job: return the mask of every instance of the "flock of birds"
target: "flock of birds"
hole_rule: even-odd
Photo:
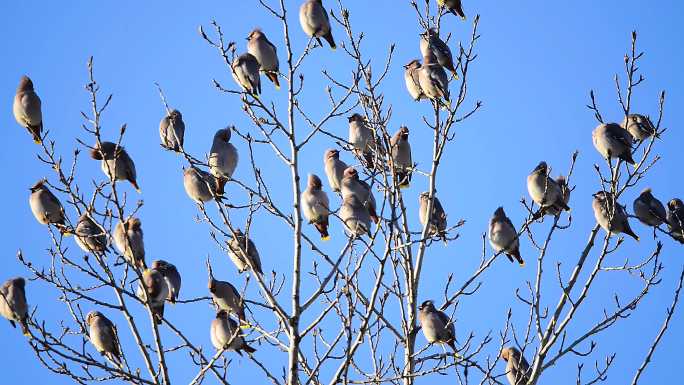
[[[129,264],[142,273],[137,295],[144,302],[148,300],[156,323],[162,324],[165,302],[176,303],[181,287],[181,277],[175,265],[158,259],[147,268],[141,220],[132,216],[116,224],[112,237],[115,246]],[[371,222],[380,223],[371,186],[359,178],[358,171],[341,160],[339,150],[329,148],[324,155],[324,168],[331,190],[341,195],[342,203],[337,213],[350,237],[371,235]],[[421,35],[420,45],[423,61],[414,60],[404,66],[407,91],[415,101],[429,99],[438,104],[449,105],[448,77],[445,69],[457,76],[450,49],[433,28]],[[40,224],[55,226],[63,235],[74,235],[77,245],[87,253],[101,254],[109,251],[109,235],[86,211],[82,214],[73,228],[68,224],[63,205],[48,187],[46,180],[41,180],[31,187],[30,208]],[[189,197],[200,205],[221,197],[238,164],[238,150],[231,142],[231,127],[215,132],[208,159],[209,173],[194,166],[184,169],[184,187]],[[214,279],[211,271],[208,287],[218,311],[211,325],[211,340],[216,349],[227,349],[251,353],[256,350],[247,344],[240,333],[240,327],[249,327],[240,293],[231,283]],[[247,53],[238,56],[232,63],[232,72],[236,82],[248,93],[256,97],[261,92],[260,73],[264,74],[278,89],[279,64],[276,48],[261,30],[256,29],[248,35]],[[632,155],[633,144],[658,134],[648,117],[633,113],[621,123],[600,124],[593,132],[593,145],[605,159],[616,158],[635,165]],[[541,161],[527,178],[527,188],[532,199],[540,208],[534,218],[559,215],[568,210],[571,190],[563,176],[551,179],[548,165]],[[647,188],[633,203],[634,214],[645,225],[655,228],[667,223],[671,237],[684,244],[684,205],[680,199],[671,199],[666,208]],[[89,151],[92,158],[100,161],[103,172],[112,180],[128,181],[139,192],[135,164],[124,148],[117,143],[102,141]],[[330,200],[318,175],[309,174],[307,186],[301,196],[302,213],[324,240],[329,239]],[[17,122],[28,130],[37,144],[43,142],[41,102],[29,77],[23,76],[14,99],[13,112]],[[370,169],[386,155],[362,114],[353,114],[349,119],[349,143],[355,156]],[[496,253],[504,253],[510,261],[525,265],[519,249],[518,231],[500,206],[489,222],[488,240]],[[593,195],[592,204],[596,220],[610,234],[624,233],[638,240],[630,225],[625,207],[616,202],[610,192],[599,191]],[[91,311],[86,318],[91,344],[114,364],[121,365],[121,353],[116,326],[99,311]],[[428,342],[446,344],[456,351],[454,323],[428,299],[419,306],[419,323]],[[14,326],[17,321],[26,335],[30,336],[27,323],[28,309],[25,293],[25,280],[19,277],[8,280],[0,288],[0,313]],[[402,189],[410,185],[413,167],[408,127],[401,127],[391,139],[389,152],[393,166],[395,183]],[[300,9],[300,22],[305,33],[312,38],[324,38],[332,49],[336,47],[327,13],[320,0],[305,0]],[[237,228],[228,244],[229,256],[241,273],[247,270],[263,275],[259,254],[253,241]],[[419,198],[419,216],[421,225],[428,226],[428,236],[441,238],[446,242],[447,216],[438,198],[432,196],[432,209],[429,214],[430,192],[422,192]],[[172,109],[159,124],[161,146],[171,151],[182,152],[185,127],[180,111]],[[507,363],[507,375],[511,384],[525,383],[529,365],[518,349],[508,346],[500,355]],[[438,0],[439,5],[464,18],[460,0]],[[229,314],[238,317],[237,323]]]

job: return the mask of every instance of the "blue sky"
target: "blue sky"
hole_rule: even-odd
[[[103,92],[115,94],[102,124],[105,137],[113,139],[122,123],[128,124],[125,146],[136,162],[144,203],[141,215],[149,259],[164,258],[176,264],[184,277],[182,297],[205,295],[206,287],[205,257],[210,254],[218,277],[241,284],[243,278],[210,240],[206,225],[195,223],[196,206],[186,197],[182,184],[181,158],[159,149],[158,123],[164,112],[153,82],[161,82],[171,105],[182,111],[186,125],[186,149],[197,156],[207,152],[215,130],[230,124],[253,131],[237,100],[217,92],[212,86],[212,77],[232,87],[232,79],[215,51],[200,38],[196,28],[214,18],[243,52],[247,33],[259,25],[284,54],[280,25],[266,12],[249,2],[206,1],[202,2],[121,1],[116,3],[7,1],[0,4],[5,57],[0,63],[0,100],[6,107],[0,118],[5,146],[0,156],[5,183],[1,193],[7,221],[0,246],[2,279],[26,273],[14,257],[19,248],[37,265],[48,263],[49,236],[32,216],[28,204],[28,187],[41,177],[54,177],[35,157],[36,146],[13,119],[10,107],[20,75],[29,74],[43,102],[44,122],[64,159],[70,159],[77,137],[90,141],[80,127],[82,120],[79,111],[89,109],[85,85],[87,58],[94,55],[96,76]],[[589,89],[594,89],[605,120],[622,120],[612,78],[622,68],[631,30],[639,30],[639,47],[647,52],[639,67],[646,78],[634,97],[634,110],[655,116],[660,89],[668,91],[663,125],[670,128],[656,149],[663,159],[644,181],[622,199],[629,207],[641,188],[651,185],[662,202],[684,194],[680,166],[684,99],[682,3],[674,1],[538,1],[512,2],[463,0],[469,23],[447,18],[445,27],[460,39],[467,39],[474,13],[481,13],[479,56],[471,70],[469,101],[483,100],[483,109],[459,127],[443,163],[437,192],[452,224],[462,217],[467,220],[460,239],[446,248],[433,246],[426,260],[421,298],[438,298],[449,272],[462,281],[479,262],[481,236],[494,209],[501,204],[516,224],[525,216],[518,200],[526,195],[525,176],[543,158],[558,172],[567,170],[572,151],[579,150],[573,197],[573,230],[563,232],[550,249],[549,261],[563,261],[566,275],[594,224],[590,195],[599,188],[592,164],[602,161],[591,145],[591,131],[597,124],[587,107]],[[421,116],[430,112],[427,104],[414,104],[405,92],[402,65],[418,55],[418,27],[413,9],[404,1],[346,1],[356,33],[365,31],[364,49],[380,69],[390,43],[397,43],[395,59],[382,91],[393,108],[392,131],[403,124],[411,128],[415,162],[427,167],[431,136],[421,122]],[[595,361],[614,351],[618,354],[607,383],[625,383],[631,378],[659,327],[682,264],[683,247],[665,238],[663,280],[633,316],[601,335],[596,355],[584,361],[587,376]],[[459,333],[472,330],[479,336],[502,327],[508,305],[513,305],[515,325],[523,328],[527,309],[514,300],[514,290],[535,277],[531,263],[523,270],[501,259],[487,275],[478,299],[463,299],[456,316]],[[70,383],[66,378],[57,378],[39,365],[19,332],[0,322],[5,347],[0,354],[4,378],[7,383],[35,382]],[[326,109],[317,105],[326,85],[320,69],[348,78],[352,62],[340,51],[316,50],[305,65],[307,88],[301,98],[311,115],[320,118]],[[291,269],[287,228],[272,219],[259,216],[252,231],[266,268],[285,273]],[[601,274],[577,323],[585,326],[598,319],[615,292],[627,295],[638,288],[638,279],[615,274]],[[684,332],[682,312],[677,314],[642,383],[662,383],[673,377]],[[171,307],[167,314],[199,344],[210,350],[208,326],[213,314],[206,304]],[[55,293],[40,283],[28,283],[29,304],[38,308],[38,318],[51,319],[65,312]],[[613,259],[619,266],[627,256],[633,260],[650,252],[655,244],[650,231],[635,222],[633,226],[643,240],[637,245],[630,238]],[[302,156],[302,171],[323,174],[321,155],[332,143],[322,137],[314,140]],[[550,369],[542,383],[573,383],[577,360],[572,358]],[[261,166],[268,182],[278,182],[286,169],[264,148]],[[79,168],[80,184],[88,190],[91,178],[102,179],[98,164],[82,156]],[[295,15],[300,1],[288,1],[295,52],[300,52],[306,42]],[[172,374],[181,384],[194,376],[183,354],[171,357]],[[428,180],[418,177],[407,195],[418,228],[416,201]],[[235,383],[252,375],[254,368],[246,359],[234,359]],[[333,241],[324,246],[332,254],[343,244],[339,224],[332,224]],[[283,104],[287,94],[266,85],[263,99]],[[327,128],[345,137],[348,128],[344,118],[332,121]],[[261,359],[274,364],[285,357],[265,347]],[[548,305],[554,306],[559,291],[550,275]],[[289,202],[290,189],[276,191],[279,202]],[[448,383],[453,379],[435,376],[421,383]],[[238,179],[251,176],[244,162],[237,172]],[[532,247],[523,240],[522,253],[531,259]],[[305,252],[304,268],[310,267],[314,255]],[[341,42],[343,33],[337,25],[334,35]],[[124,324],[122,317],[111,315],[115,322]]]

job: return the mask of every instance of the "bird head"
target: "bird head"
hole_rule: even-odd
[[[154,269],[159,271],[162,272],[169,268],[170,266],[171,265],[167,262],[163,260],[154,260],[151,265],[151,269]]]
[[[228,314],[226,310],[224,309],[220,309],[216,314],[216,319],[226,319],[228,318]]]
[[[363,116],[357,113],[354,113],[354,114],[348,117],[348,122],[351,123],[356,121],[361,122],[365,121],[364,120]]]
[[[339,159],[339,150],[335,149],[328,149],[325,153],[324,160],[333,159]]]
[[[602,190],[600,191],[598,191],[592,195],[595,199],[602,201],[607,199],[610,195],[610,193]]]
[[[668,209],[672,211],[678,210],[684,206],[684,204],[681,199],[677,198],[674,198],[668,202]]]
[[[226,128],[218,130],[215,134],[214,139],[217,140],[225,142],[229,142],[231,138],[232,134],[231,128],[230,127],[226,127]]]
[[[91,324],[96,318],[104,316],[98,311],[91,311],[87,314],[86,319],[86,324],[91,325]]]
[[[247,36],[246,40],[251,41],[259,38],[265,35],[263,33],[260,28],[255,28],[254,30],[250,32],[251,33]]]
[[[499,207],[495,210],[494,215],[496,217],[506,217],[505,211],[504,211],[503,207]]]
[[[430,312],[435,310],[434,303],[432,300],[426,300],[420,305],[419,310],[422,311],[426,312]]]
[[[309,174],[308,177],[308,187],[312,189],[313,190],[321,190],[322,188],[322,182],[320,178],[317,175],[313,174]]]
[[[533,171],[533,173],[540,173],[547,174],[548,172],[548,167],[546,162],[545,161],[541,161],[535,168]]]
[[[429,192],[425,191],[425,192],[420,193],[419,198],[420,201],[427,201],[429,198]]]
[[[418,59],[414,59],[405,65],[404,66],[405,69],[417,69],[421,67],[421,64],[419,60]]]
[[[354,168],[351,166],[344,170],[344,174],[343,178],[359,179],[358,178],[358,171]]]
[[[640,194],[641,197],[647,198],[651,198],[653,197],[652,193],[652,189],[650,188],[645,188]]]
[[[180,111],[176,109],[174,109],[169,113],[169,117],[174,120],[178,119],[182,119],[182,115]]]
[[[47,188],[43,185],[48,181],[45,179],[41,179],[33,185],[30,189],[31,192],[34,193],[38,191],[46,189]]]
[[[22,91],[33,90],[34,88],[32,81],[28,76],[24,75],[23,75],[20,80],[17,90],[18,92]]]

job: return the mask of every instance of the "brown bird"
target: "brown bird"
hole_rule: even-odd
[[[348,167],[344,173],[344,177],[342,181],[341,190],[342,197],[343,199],[349,196],[354,196],[361,202],[362,202],[368,211],[370,217],[376,225],[380,220],[376,212],[376,202],[370,186],[366,182],[359,179],[358,172],[352,167]]]
[[[326,193],[322,189],[322,181],[316,174],[310,174],[308,178],[308,184],[306,190],[301,195],[301,199],[302,211],[307,220],[316,227],[321,236],[321,240],[329,240],[330,237],[328,232],[329,220],[329,199]]]
[[[454,324],[445,313],[435,308],[434,304],[432,300],[427,300],[420,305],[418,317],[424,335],[430,344],[435,343],[446,344],[451,347],[455,353],[457,350],[455,344],[455,328]]]
[[[14,98],[13,107],[13,113],[16,121],[32,135],[33,139],[36,144],[41,144],[42,140],[41,136],[43,127],[41,104],[41,100],[34,90],[32,80],[27,76],[22,76]]]
[[[514,347],[509,347],[502,349],[500,356],[506,363],[506,376],[510,385],[525,385],[529,380],[529,364],[518,349]]]
[[[213,346],[218,350],[224,349],[229,350],[233,350],[242,356],[241,351],[244,351],[250,354],[256,351],[256,349],[248,345],[244,340],[237,323],[231,318],[230,318],[225,310],[219,310],[211,324],[210,335]]]
[[[162,320],[164,315],[164,305],[169,293],[169,289],[162,273],[155,269],[148,269],[143,272],[142,280],[136,293],[139,299],[144,302],[148,299],[150,304],[150,308],[157,324],[162,324]]]
[[[411,180],[413,164],[412,160],[411,147],[409,141],[409,129],[403,125],[391,139],[391,153],[394,165],[395,178],[400,188],[409,188]]]
[[[89,337],[90,341],[100,354],[105,357],[115,365],[121,367],[121,356],[120,344],[116,327],[110,320],[101,313],[97,311],[92,311],[87,314],[86,321],[89,327]]]
[[[280,88],[279,79],[278,81],[279,64],[276,47],[269,41],[265,34],[259,29],[254,29],[247,38],[248,42],[248,52],[256,58],[260,66],[260,71],[264,73],[269,80],[275,85],[276,89]]]
[[[19,277],[12,278],[4,282],[0,288],[0,315],[7,319],[12,326],[16,328],[15,322],[19,322],[24,336],[30,336],[28,328],[28,307],[25,292],[25,282],[24,278]]]
[[[493,216],[490,220],[489,229],[489,240],[492,247],[495,251],[497,253],[503,252],[511,262],[514,262],[514,257],[520,266],[524,266],[525,263],[520,254],[519,247],[519,241],[516,230],[512,222],[507,216],[502,206],[496,209],[496,210]]]
[[[101,160],[101,170],[112,180],[128,180],[138,192],[141,192],[136,180],[137,177],[135,165],[132,159],[128,154],[123,147],[111,142],[102,142],[90,151],[91,157],[96,160]]]
[[[612,235],[616,235],[620,233],[626,234],[632,237],[639,242],[639,238],[632,230],[628,221],[628,215],[623,206],[616,202],[611,193],[604,191],[597,191],[593,196],[592,207],[594,211],[595,218],[601,227],[607,232]]]
[[[465,14],[462,7],[462,0],[437,0],[438,5],[447,9],[448,11],[464,20],[467,18]]]
[[[59,231],[66,234],[68,231],[65,226],[65,215],[63,206],[59,200],[50,190],[46,184],[47,180],[40,180],[30,188],[31,193],[29,202],[33,214],[39,223],[44,224],[54,224],[59,230]]]
[[[426,191],[420,194],[419,199],[419,217],[420,223],[424,226],[429,221],[428,235],[432,237],[436,235],[440,237],[446,244],[447,241],[446,235],[447,219],[446,214],[438,198],[435,195],[433,202],[432,213],[428,216],[429,192]]]
[[[246,237],[240,229],[236,229],[235,233],[230,241],[228,242],[229,256],[238,269],[240,273],[249,270],[253,267],[256,272],[260,274],[263,274],[259,253],[255,245],[252,240]]]
[[[234,313],[243,324],[248,324],[245,313],[243,300],[238,290],[230,283],[225,281],[217,280],[212,276],[209,280],[208,285],[209,290],[212,295],[212,299],[214,303],[219,310],[223,310]]]
[[[113,236],[114,244],[127,261],[136,267],[142,269],[146,268],[145,259],[145,250],[143,238],[143,233],[140,219],[135,217],[130,217],[123,222],[118,222],[114,230]]]

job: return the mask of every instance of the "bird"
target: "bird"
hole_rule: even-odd
[[[357,170],[352,167],[348,167],[344,172],[344,178],[342,179],[341,190],[342,198],[352,195],[356,196],[361,203],[365,206],[371,219],[375,224],[379,223],[379,218],[376,212],[376,201],[372,193],[371,187],[366,182],[359,179]]]
[[[246,319],[243,301],[238,290],[230,283],[225,281],[217,280],[212,276],[209,280],[208,284],[208,288],[212,296],[212,299],[215,305],[219,310],[223,310],[235,314],[242,323],[248,324]]]
[[[329,149],[325,152],[324,159],[324,168],[331,189],[335,192],[340,192],[342,180],[344,176],[344,171],[348,168],[347,164],[339,159],[339,150],[335,149]]]
[[[418,101],[427,98],[423,91],[420,85],[419,75],[421,71],[422,66],[419,60],[414,59],[404,66],[405,69],[404,76],[406,87],[409,93],[414,100],[414,101]]]
[[[355,195],[350,195],[343,197],[343,201],[339,212],[339,216],[345,226],[345,232],[352,237],[360,237],[367,234],[370,234],[371,224],[371,218],[367,209],[361,200]]]
[[[319,37],[323,37],[328,43],[332,50],[336,50],[336,45],[332,34],[331,27],[328,15],[322,3],[322,0],[307,0],[300,6],[299,18],[301,26],[306,35],[315,38],[322,47],[322,43]]]
[[[567,206],[569,202],[572,189],[568,186],[568,182],[565,176],[559,175],[555,180],[556,184],[560,189],[562,198],[562,202]],[[556,216],[560,214],[563,210],[560,206],[550,206],[545,209],[545,213],[552,216]]]
[[[250,354],[256,351],[256,349],[248,345],[241,334],[237,324],[233,319],[229,317],[227,311],[222,309],[217,312],[216,317],[211,324],[210,335],[213,346],[218,350],[226,349],[227,350],[233,350],[242,355],[241,351],[244,351]]]
[[[409,141],[409,128],[403,125],[393,136],[390,141],[391,149],[391,153],[394,165],[395,178],[399,187],[402,188],[408,188],[411,182],[413,165],[411,153],[411,147]]]
[[[215,133],[212,144],[208,160],[211,174],[216,178],[217,188],[217,194],[221,196],[224,192],[224,188],[227,181],[231,179],[239,161],[239,157],[237,149],[230,141],[232,134],[231,128],[227,127],[219,130]]]
[[[623,206],[616,202],[611,193],[604,191],[597,191],[593,196],[592,206],[596,220],[599,224],[609,235],[623,233],[629,235],[639,242],[639,237],[631,230],[628,220],[628,215]]]
[[[431,344],[435,343],[446,344],[455,352],[457,351],[455,344],[455,325],[445,313],[435,308],[434,304],[432,300],[426,300],[420,305],[419,309],[418,318],[424,335],[428,342]]]
[[[112,180],[128,180],[137,191],[140,192],[140,188],[136,180],[136,170],[134,162],[123,147],[111,142],[102,142],[89,151],[92,159],[101,160],[101,168],[105,175]]]
[[[618,158],[630,164],[634,165],[635,161],[633,160],[631,151],[633,139],[631,134],[619,125],[615,123],[609,123],[607,124],[601,124],[596,127],[592,133],[592,137],[594,146],[597,150],[605,159],[614,158]]]
[[[518,349],[514,347],[507,347],[502,349],[500,356],[506,363],[506,376],[510,385],[525,385],[529,380],[529,364]]]
[[[63,234],[69,234],[65,224],[66,217],[63,206],[59,200],[51,191],[46,184],[47,180],[41,179],[30,188],[31,192],[29,202],[32,213],[38,222],[42,224],[54,224]]]
[[[21,277],[17,277],[6,280],[0,287],[0,314],[9,321],[9,322],[15,329],[17,321],[20,325],[22,332],[25,336],[30,336],[28,325],[28,308],[25,291],[25,280]]]
[[[100,354],[105,357],[116,366],[120,368],[122,357],[120,347],[120,343],[116,327],[108,318],[98,311],[90,311],[86,317],[86,323],[89,327],[89,340]]]
[[[164,278],[166,284],[168,288],[168,294],[166,298],[167,301],[173,304],[175,304],[178,298],[181,287],[182,280],[180,275],[175,265],[163,260],[156,260],[151,263],[151,268],[160,272]]]
[[[519,247],[519,241],[517,232],[511,220],[507,217],[503,207],[498,207],[490,220],[489,227],[489,238],[490,244],[496,253],[504,253],[512,263],[515,259],[522,266],[526,265],[520,254]]]
[[[185,125],[183,121],[181,112],[176,109],[174,109],[161,119],[159,126],[160,137],[161,141],[161,146],[166,149],[177,152],[182,152],[184,140]]]
[[[541,161],[527,177],[527,189],[533,201],[540,206],[540,213],[545,213],[549,207],[554,207],[556,211],[564,210],[569,212],[570,208],[565,201],[561,187],[557,182],[549,177],[549,169],[545,161]]]
[[[193,166],[184,170],[184,177],[183,181],[185,190],[188,196],[198,204],[202,204],[205,202],[213,200],[218,188],[215,178],[210,174]]]
[[[142,275],[142,279],[136,293],[138,298],[145,303],[148,301],[155,321],[158,324],[162,324],[162,320],[164,315],[164,305],[165,301],[169,295],[169,288],[162,273],[156,269],[146,269]]]
[[[637,218],[644,224],[655,227],[659,226],[667,221],[667,212],[662,202],[653,196],[651,188],[645,188],[633,202],[633,209]]]
[[[322,190],[322,181],[316,174],[309,174],[307,188],[301,193],[301,199],[302,211],[309,223],[313,224],[320,234],[322,240],[329,240],[330,237],[328,232],[329,220],[329,199],[325,191]]]
[[[246,237],[240,229],[236,229],[231,239],[228,243],[229,256],[238,269],[240,273],[249,270],[253,267],[256,273],[263,274],[259,253],[255,245],[252,240]]]
[[[143,269],[146,267],[145,260],[145,250],[143,238],[143,233],[140,219],[135,217],[130,217],[125,220],[116,224],[113,234],[113,240],[115,246],[128,262],[137,268]]]
[[[259,62],[251,53],[244,53],[235,58],[231,66],[233,77],[238,84],[247,92],[258,98],[258,97],[261,92],[261,87],[259,71]]]
[[[421,193],[419,196],[419,217],[421,225],[425,226],[429,219],[428,237],[438,236],[446,243],[447,239],[446,238],[447,216],[438,198],[435,196],[433,200],[433,205],[431,213],[428,220],[428,207],[430,199],[430,193],[426,191]]]
[[[629,132],[635,141],[642,141],[654,135],[658,136],[657,135],[656,130],[654,126],[649,117],[643,115],[637,114],[629,114],[623,121],[621,126]]]
[[[361,115],[356,113],[348,117],[349,129],[349,134],[348,141],[352,146],[352,150],[356,157],[363,158],[368,169],[372,171],[374,162],[373,153],[373,149],[375,145],[374,137],[373,133],[366,123],[366,119]]]
[[[279,62],[277,54],[277,48],[269,41],[264,32],[257,28],[250,33],[247,38],[247,46],[248,52],[256,58],[260,66],[260,71],[264,73],[267,78],[275,85],[276,89],[280,89],[279,78],[278,80],[279,66]]]
[[[668,202],[668,209],[667,218],[668,228],[672,237],[679,242],[684,244],[684,204],[680,198],[674,198]]]
[[[91,252],[102,253],[108,250],[108,236],[104,229],[97,224],[86,211],[79,218],[74,232],[75,234],[75,240],[78,246],[86,252]]]
[[[43,143],[41,138],[43,127],[41,104],[41,100],[34,89],[33,81],[25,75],[21,77],[13,102],[13,114],[18,124],[27,129],[32,136],[35,143],[39,144]]]
[[[428,30],[420,35],[420,51],[423,57],[431,55],[434,55],[438,63],[443,67],[448,70],[456,77],[458,76],[454,66],[453,57],[450,49],[446,43],[440,39],[438,32],[433,28],[429,28]]]
[[[445,102],[448,104],[450,103],[449,99],[448,78],[442,66],[438,64],[434,55],[430,54],[424,57],[423,64],[420,69],[419,74],[419,81],[420,87],[427,98],[440,103]]]
[[[448,11],[464,20],[467,18],[462,8],[462,0],[437,0],[438,6],[445,7]]]

